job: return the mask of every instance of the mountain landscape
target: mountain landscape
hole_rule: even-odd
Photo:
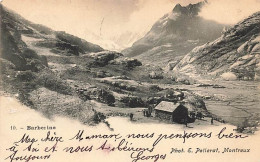
[[[0,68],[1,72],[0,87],[1,95],[11,95],[27,106],[40,112],[48,118],[56,116],[64,116],[78,120],[83,123],[93,125],[101,122],[105,122],[105,118],[113,116],[134,117],[135,121],[142,122],[169,122],[156,118],[154,111],[158,105],[184,105],[190,114],[201,114],[200,118],[194,119],[193,126],[209,124],[211,119],[219,123],[229,122],[239,127],[240,132],[246,131],[252,133],[257,128],[260,117],[259,97],[259,53],[260,13],[255,13],[232,27],[226,28],[221,24],[205,19],[199,16],[200,9],[204,6],[206,1],[186,6],[176,5],[171,13],[167,14],[154,24],[151,30],[142,38],[121,53],[104,49],[97,45],[62,31],[55,31],[47,27],[28,21],[12,11],[1,5],[1,49]],[[125,42],[131,42],[132,38],[127,38]]]
[[[122,52],[125,56],[130,57],[134,57],[144,61],[146,63],[154,63],[162,66],[168,63],[169,60],[173,60],[178,61],[186,54],[195,47],[214,40],[220,36],[223,29],[225,25],[214,22],[215,21],[206,20],[198,15],[203,6],[207,5],[207,2],[201,2],[196,4],[191,4],[187,6],[182,6],[178,3],[171,12],[165,15],[161,18],[154,24],[149,32],[142,38],[134,43],[131,47],[124,50]]]
[[[156,66],[143,65],[142,62],[136,59],[124,57],[121,53],[104,50],[99,46],[91,43],[62,31],[54,31],[41,25],[31,23],[15,13],[1,6],[1,90],[17,98],[24,104],[42,113],[46,116],[50,118],[56,115],[65,116],[79,120],[84,123],[91,124],[100,122],[107,116],[115,115],[118,116],[129,116],[130,112],[134,114],[136,119],[147,121],[155,119],[143,118],[142,110],[153,107],[162,101],[175,102],[181,102],[191,109],[196,112],[202,112],[206,115],[210,115],[207,111],[205,104],[202,98],[194,94],[188,90],[181,90],[172,86],[162,86],[168,84],[172,85],[177,84],[167,73],[163,73],[163,69]]]

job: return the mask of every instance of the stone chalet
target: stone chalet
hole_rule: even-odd
[[[185,123],[185,121],[186,119],[188,123],[193,122],[195,122],[189,116],[189,112],[188,108],[183,105],[179,103],[168,102],[166,101],[161,101],[155,108],[155,117],[156,117],[162,120],[165,120],[178,123]]]

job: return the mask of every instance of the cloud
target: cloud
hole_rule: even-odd
[[[75,34],[75,32],[79,33],[86,30],[90,31],[96,34],[100,34],[99,29],[102,19],[104,18],[103,26],[105,31],[103,36],[110,35],[115,33],[119,33],[127,28],[131,28],[136,25],[140,24],[140,28],[144,26],[153,24],[155,20],[170,10],[175,5],[171,5],[171,0],[100,0],[55,0],[57,1],[49,0],[22,0],[24,1],[16,0],[10,1],[5,1],[4,5],[20,14],[31,21],[45,25],[46,25],[56,30],[64,30]]]
[[[229,24],[234,24],[240,21],[254,13],[258,11],[260,11],[260,1],[258,0],[208,0],[209,4],[203,8],[200,14],[200,16],[201,16],[207,19],[213,20],[220,23]]]
[[[133,31],[135,32],[140,31],[149,30],[154,23],[161,17],[165,14],[171,11],[174,6],[174,4],[169,0],[138,0],[137,4],[136,2],[137,8],[138,9],[134,10],[130,15],[129,13],[129,21],[125,22],[121,27],[126,31]]]

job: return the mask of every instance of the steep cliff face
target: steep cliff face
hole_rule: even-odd
[[[206,20],[197,15],[206,2],[201,2],[196,4],[191,4],[184,7],[179,4],[177,4],[171,12],[165,15],[156,22],[148,33],[141,39],[135,42],[132,47],[125,49],[122,53],[129,57],[135,57],[140,59],[145,62],[150,63],[154,63],[162,65],[170,60],[176,59],[177,57],[181,58],[196,46],[201,45],[207,42],[215,39],[220,36],[223,29],[224,25],[218,24],[212,21]]]
[[[258,12],[240,22],[231,28],[225,31],[222,36],[214,41],[195,48],[182,59],[181,62],[176,65],[173,70],[176,72],[181,73],[190,74],[195,75],[193,74],[215,77],[221,77],[225,79],[253,80],[259,80],[260,74],[260,12]]]

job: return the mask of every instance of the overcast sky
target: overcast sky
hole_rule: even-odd
[[[36,23],[42,24],[57,30],[63,30],[86,39],[93,33],[106,39],[110,39],[127,31],[138,32],[148,31],[154,23],[157,20],[165,14],[169,12],[174,8],[175,4],[179,3],[182,5],[199,2],[199,0],[3,0],[3,4],[7,7],[17,12],[27,19]],[[201,11],[201,16],[222,23],[233,24],[255,12],[260,10],[260,0],[208,0],[210,4]],[[102,26],[100,31],[101,21],[103,20]]]

